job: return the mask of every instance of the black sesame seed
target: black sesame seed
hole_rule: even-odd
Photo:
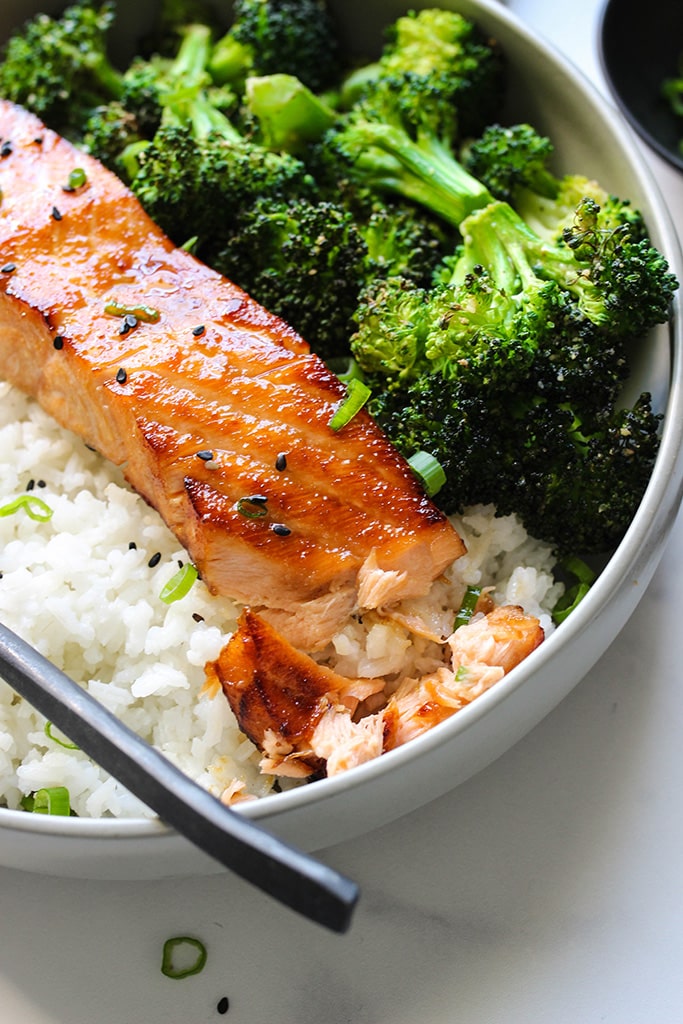
[[[43,137],[42,136],[38,136],[33,139],[34,144],[38,145],[42,145],[43,141]]]
[[[161,552],[157,552],[148,560],[148,567],[153,568],[157,566],[161,560]]]
[[[0,268],[0,272],[7,274],[10,274],[16,271],[16,264],[12,263],[8,263]]]
[[[184,564],[183,560],[181,559],[177,559],[177,563],[180,569],[182,569]]]
[[[196,337],[201,336],[205,331],[205,325],[199,325],[192,329],[192,334]]]
[[[135,541],[131,541],[128,546],[129,550],[135,550],[137,549],[137,545]]]
[[[208,450],[197,451],[197,457],[204,462],[208,462],[213,460],[214,454],[212,450]]]
[[[120,384],[124,384],[127,379],[127,374],[125,368],[119,368],[116,375],[116,382]]]
[[[284,524],[280,523],[274,523],[271,527],[273,533],[279,536],[285,537],[291,535],[291,529]]]
[[[224,996],[218,1001],[216,1008],[218,1013],[222,1015],[226,1014],[229,1009],[229,1002],[228,997]]]
[[[27,484],[26,489],[26,491],[31,491],[34,489],[35,485],[35,481],[34,479],[30,479]]]
[[[56,335],[53,340],[53,347],[57,350],[62,350],[64,343],[64,338],[60,335]]]
[[[46,487],[46,483],[43,479],[39,479],[37,482],[37,486],[40,488],[44,488]]]
[[[275,467],[277,471],[281,472],[287,469],[287,458],[285,453],[279,453],[276,458]]]
[[[12,145],[10,141],[5,141],[0,148],[0,157],[5,158],[11,155],[12,151]]]
[[[51,212],[52,218],[56,221],[62,221],[62,214],[56,206],[53,206]]]
[[[204,621],[204,617],[200,614],[196,612],[195,611],[192,615],[193,620],[198,623]]]

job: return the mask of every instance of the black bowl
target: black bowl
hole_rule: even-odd
[[[637,0],[607,0],[603,10],[599,35],[599,47],[603,70],[609,86],[619,107],[639,135],[655,150],[673,165],[683,170],[683,150],[679,147],[683,136],[683,118],[674,114],[669,103],[662,94],[662,84],[665,79],[680,75],[680,62],[683,51],[683,0],[651,0],[647,3]]]

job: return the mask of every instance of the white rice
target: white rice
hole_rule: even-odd
[[[36,403],[0,381],[0,507],[26,493],[28,487],[54,511],[49,521],[35,521],[22,510],[0,518],[0,621],[23,637],[195,780],[220,797],[236,787],[257,798],[272,790],[274,779],[259,772],[260,754],[240,731],[222,694],[211,698],[202,692],[205,662],[216,657],[234,627],[239,607],[229,600],[212,597],[200,580],[183,599],[166,605],[159,592],[188,557],[157,514],[127,486],[119,471],[58,425]],[[43,787],[67,786],[74,811],[80,816],[153,816],[151,812],[81,752],[60,744],[58,732],[46,735],[44,719],[0,680],[0,804],[16,809],[23,797]],[[434,588],[426,614],[452,616],[453,603],[468,584],[493,585],[497,600],[519,604],[551,628],[549,612],[560,593],[549,548],[530,539],[514,517],[495,517],[492,507],[473,509],[455,522],[469,549],[448,577]],[[343,629],[323,656],[342,673],[399,676],[428,667],[437,655],[437,645],[418,641],[401,626],[370,616]]]

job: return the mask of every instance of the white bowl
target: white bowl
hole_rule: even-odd
[[[654,331],[651,355],[636,371],[635,389],[652,391],[656,407],[665,413],[662,443],[651,482],[627,534],[582,604],[548,640],[500,683],[450,719],[409,744],[342,775],[244,805],[241,813],[301,848],[312,851],[357,836],[408,813],[453,788],[496,759],[543,719],[587,673],[628,620],[652,577],[679,505],[683,485],[681,363],[683,328],[677,299],[672,324]],[[511,88],[508,114],[517,120],[529,120],[553,139],[561,168],[593,175],[615,194],[631,198],[645,215],[653,239],[679,278],[683,278],[679,244],[662,199],[622,120],[570,63],[531,33],[501,5],[487,0],[440,0],[473,19],[500,40],[510,65]],[[218,872],[221,867],[160,823],[143,819],[115,820],[58,819],[8,810],[0,811],[0,865],[72,877],[135,879]],[[378,46],[383,26],[408,8],[434,5],[393,0],[338,0],[336,5],[343,32],[356,43],[360,26],[363,47]],[[27,16],[40,9],[53,13],[64,5],[55,0],[4,0],[0,14],[0,39]],[[153,7],[152,0],[119,0],[120,19],[145,25]]]

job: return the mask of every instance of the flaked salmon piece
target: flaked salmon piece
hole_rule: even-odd
[[[451,652],[450,665],[418,680],[405,680],[391,697],[384,712],[386,731],[385,748],[390,749],[402,745],[453,715],[498,682],[543,642],[544,632],[539,620],[515,605],[497,606],[487,614],[480,614],[454,632],[448,641]]]
[[[247,608],[241,614],[237,629],[214,662],[209,662],[206,667],[209,688],[214,689],[216,681],[220,685],[242,730],[248,738],[267,755],[262,768],[272,771],[278,766],[282,773],[303,777],[324,773],[324,762],[312,753],[310,739],[317,723],[329,708],[336,703],[334,695],[344,682],[331,670],[318,664],[307,655],[299,652],[265,620]]]
[[[300,778],[331,776],[372,759],[407,742],[446,720],[495,684],[539,646],[545,636],[539,620],[517,606],[506,605],[478,615],[449,637],[450,660],[420,679],[405,678],[377,712],[358,716],[357,705],[344,700],[348,691],[363,695],[362,680],[349,680],[297,650],[256,614],[245,610],[236,631],[216,661],[207,666],[208,678],[216,689],[219,683],[243,731],[263,752],[262,771]],[[377,679],[366,694],[377,695]]]
[[[336,434],[328,425],[346,389],[298,335],[234,285],[173,244],[148,218],[133,195],[116,177],[22,109],[0,99],[0,254],[0,374],[41,403],[59,422],[124,469],[128,482],[157,510],[188,551],[210,590],[263,609],[281,629],[309,650],[323,645],[351,610],[425,593],[434,580],[465,548],[448,521],[425,496],[410,469],[364,411]],[[77,168],[85,172],[85,184],[69,191],[70,174]]]

